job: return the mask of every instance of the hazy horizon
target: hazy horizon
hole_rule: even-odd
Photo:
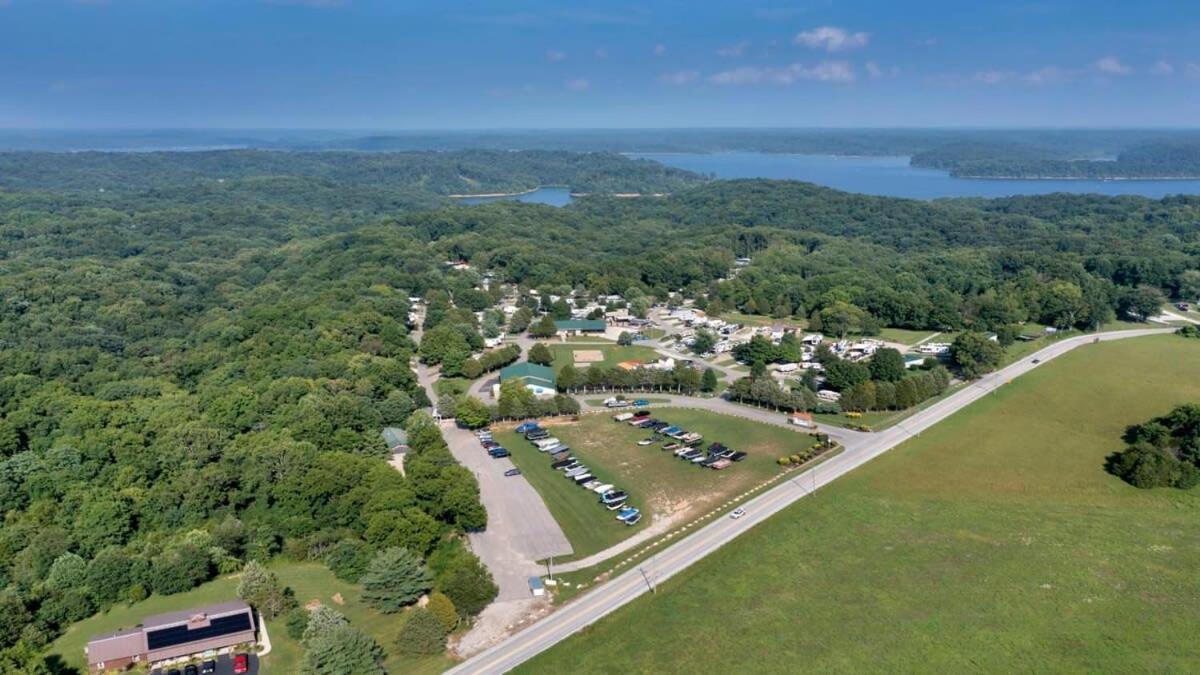
[[[1200,7],[1162,0],[1097,5],[1081,0],[963,3],[941,0],[899,7],[895,3],[761,2],[651,0],[640,3],[532,0],[393,3],[376,0],[0,0],[0,129],[114,129],[469,130],[719,128],[1173,128],[1195,124],[1200,104]]]

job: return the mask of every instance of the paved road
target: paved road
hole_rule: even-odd
[[[1132,330],[1088,335],[1063,340],[967,386],[914,415],[895,427],[848,443],[846,451],[811,470],[797,475],[745,503],[746,515],[740,519],[719,518],[628,572],[615,578],[512,637],[447,671],[451,673],[501,673],[510,670],[619,608],[711,553],[749,528],[760,523],[798,500],[934,425],[1013,379],[1044,363],[1073,349],[1090,343],[1172,332],[1169,328]]]

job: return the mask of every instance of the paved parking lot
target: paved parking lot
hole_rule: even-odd
[[[469,535],[472,548],[492,572],[500,589],[499,601],[530,598],[527,579],[542,572],[536,561],[555,556],[569,555],[572,551],[570,544],[539,495],[523,476],[504,477],[504,472],[514,466],[508,459],[492,459],[482,448],[473,433],[448,424],[443,427],[444,436],[455,458],[477,476],[480,485],[481,499],[488,513],[487,530]]]
[[[233,675],[233,671],[232,655],[225,654],[214,658],[217,662],[217,667],[216,671],[217,675]],[[157,668],[150,671],[152,675],[175,675],[175,672],[182,673],[184,666],[180,665],[166,668]],[[251,654],[249,657],[249,668],[248,673],[251,675],[256,675],[259,671],[258,655]],[[199,668],[199,662],[195,663]]]

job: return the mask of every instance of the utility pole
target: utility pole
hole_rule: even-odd
[[[548,561],[547,565],[548,573],[550,580],[554,580],[552,568],[553,562],[553,556],[551,556]]]

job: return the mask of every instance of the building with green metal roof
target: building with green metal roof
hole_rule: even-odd
[[[553,396],[557,391],[555,374],[553,369],[549,367],[526,362],[512,364],[500,370],[500,382],[503,383],[508,380],[519,379],[523,380],[528,388],[537,396]]]
[[[553,321],[558,332],[577,333],[602,332],[606,331],[606,324],[604,320],[592,319],[571,319],[567,320],[559,320]]]

